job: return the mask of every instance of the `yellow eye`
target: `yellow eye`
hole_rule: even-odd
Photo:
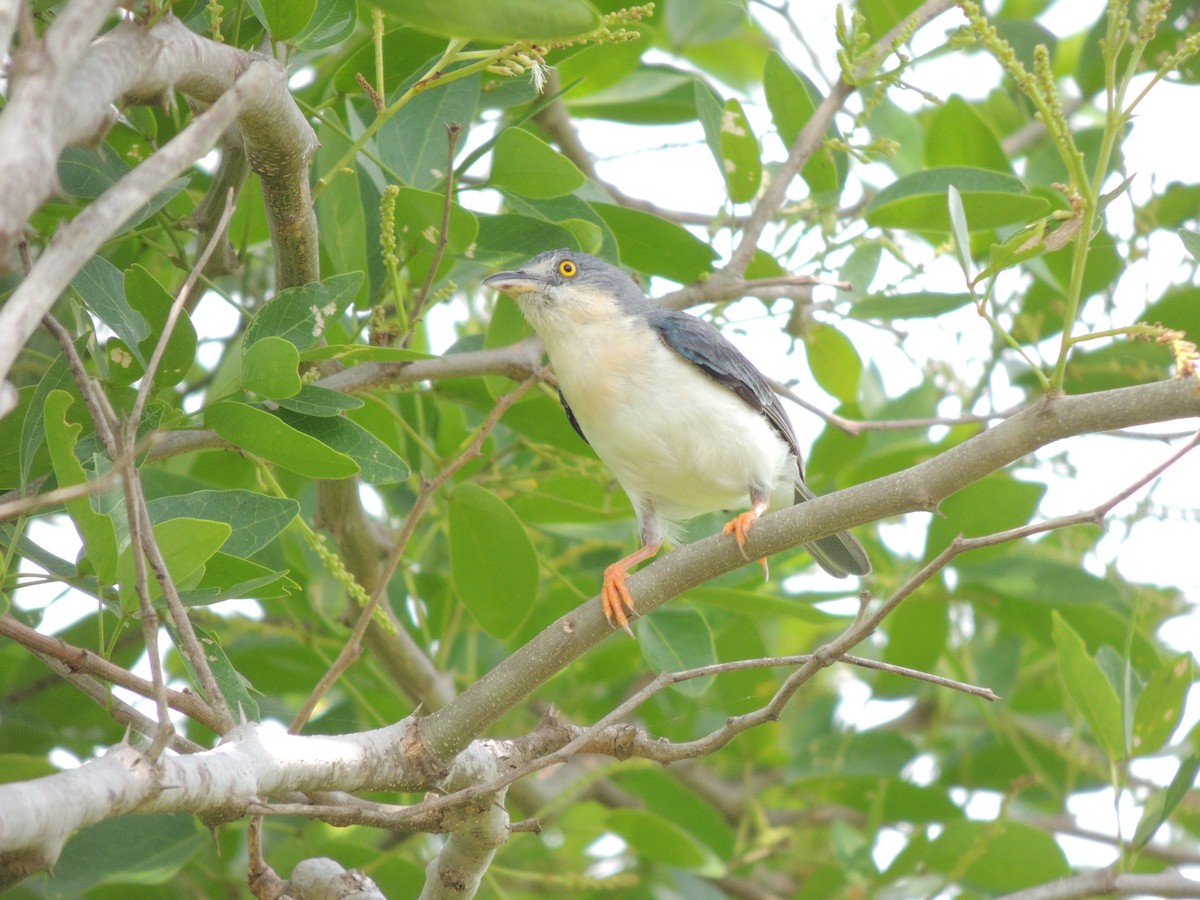
[[[567,278],[573,278],[579,270],[573,260],[568,259],[564,259],[557,265],[557,270],[560,275]]]

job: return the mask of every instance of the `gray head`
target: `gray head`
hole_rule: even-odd
[[[494,273],[481,282],[513,297],[536,330],[543,333],[547,329],[620,313],[626,315],[646,314],[651,305],[633,279],[620,269],[592,255],[566,248],[541,253],[517,269]]]

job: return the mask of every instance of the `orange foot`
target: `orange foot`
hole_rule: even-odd
[[[631,567],[654,556],[662,545],[660,541],[645,544],[635,552],[610,565],[605,569],[601,593],[602,609],[610,625],[614,627],[621,627],[632,639],[634,636],[625,610],[634,611],[634,600],[627,584],[628,572]]]
[[[634,611],[634,601],[627,584],[627,570],[618,562],[606,568],[601,593],[601,602],[604,613],[610,625],[622,628],[632,638],[634,637],[625,610]]]
[[[736,516],[722,527],[724,536],[733,535],[744,558],[750,559],[745,549],[751,527],[765,509],[765,505],[755,504],[752,509]],[[768,561],[763,558],[758,560],[763,568],[765,581],[769,576]]]

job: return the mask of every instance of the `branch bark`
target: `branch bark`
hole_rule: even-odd
[[[43,41],[22,48],[15,63],[12,97],[0,116],[0,150],[6,161],[0,172],[0,261],[5,260],[31,214],[58,189],[55,163],[65,146],[99,138],[112,122],[111,104],[165,102],[175,89],[212,105],[174,139],[122,179],[61,230],[56,240],[0,311],[0,380],[6,377],[26,340],[80,267],[121,224],[210,148],[236,120],[252,170],[260,175],[276,252],[277,285],[301,284],[316,279],[316,226],[308,189],[307,164],[316,147],[316,135],[290,96],[283,67],[261,54],[248,53],[199,37],[171,16],[149,29],[127,22],[86,46],[114,4],[76,4],[56,20]],[[0,417],[15,406],[15,392],[6,381],[0,389]],[[91,16],[73,15],[86,6]]]
[[[751,534],[746,551],[750,559],[762,558],[859,524],[911,512],[934,512],[945,497],[1047,444],[1081,434],[1200,415],[1200,396],[1189,382],[1175,380],[1078,396],[1046,398],[998,425],[929,460],[908,469],[764,516]],[[449,761],[503,714],[564,667],[613,633],[594,599],[560,618],[442,709],[419,722],[422,739],[435,760]],[[746,563],[736,544],[718,535],[678,548],[630,577],[629,585],[642,616],[683,592]]]

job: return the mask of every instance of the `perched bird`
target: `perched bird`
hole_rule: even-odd
[[[733,518],[724,529],[743,549],[752,524],[768,507],[773,494],[785,506],[815,497],[806,485],[795,433],[777,397],[752,363],[712,325],[691,315],[652,303],[628,274],[594,256],[564,249],[541,253],[517,270],[498,272],[484,279],[483,284],[512,296],[543,341],[557,377],[560,398],[572,425],[613,473],[635,508],[642,547],[605,569],[601,597],[606,618],[632,635],[626,613],[635,606],[626,581],[631,567],[657,554],[664,540],[676,538],[679,523],[707,512],[741,506],[749,499],[749,510]],[[868,574],[872,567],[861,544],[846,531],[807,544],[808,552],[825,571],[837,577]]]

